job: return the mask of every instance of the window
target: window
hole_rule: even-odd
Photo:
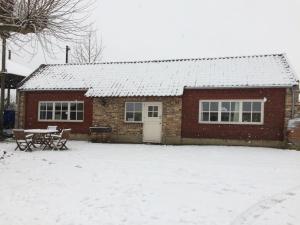
[[[261,102],[243,102],[242,117],[242,121],[245,122],[254,122],[258,123],[261,122],[261,115],[262,115],[261,111],[262,105],[261,107]]]
[[[128,122],[142,122],[142,103],[140,102],[127,102],[125,105],[125,121]]]
[[[39,111],[40,110],[39,114],[40,116],[39,115],[40,120],[51,120],[53,116],[53,104],[51,103],[40,103]]]
[[[221,121],[224,122],[239,122],[239,108],[240,103],[238,102],[221,102]]]
[[[39,120],[44,121],[42,120],[49,121],[83,121],[83,111],[84,113],[83,107],[84,103],[75,101],[76,102],[39,102]]]
[[[74,103],[70,103],[70,120],[83,120],[83,103],[76,103],[72,102]]]
[[[148,106],[148,117],[158,117],[158,106]]]
[[[227,124],[225,123],[232,124],[263,124],[263,107],[264,105],[263,100],[226,100],[222,101],[214,100],[209,100],[207,101],[200,101],[199,109],[199,123],[220,123]]]
[[[202,110],[203,108],[202,115],[202,121],[218,121],[218,104],[220,103],[216,102],[202,102]]]

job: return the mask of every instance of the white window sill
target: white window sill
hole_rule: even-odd
[[[80,123],[85,121],[83,120],[38,120],[38,122],[49,122],[64,123]]]
[[[219,125],[217,124],[222,125],[264,125],[264,123],[252,122],[213,122],[203,121],[199,121],[199,124],[210,124]]]

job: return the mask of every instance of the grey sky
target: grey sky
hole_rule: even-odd
[[[96,6],[92,16],[96,27],[101,35],[105,47],[103,61],[120,61],[156,59],[229,56],[276,53],[286,53],[297,72],[300,76],[300,0],[150,0],[97,0]],[[17,61],[33,68],[46,61],[40,53],[31,60],[14,57]],[[47,63],[64,63],[64,53],[60,52],[55,59],[47,58]]]

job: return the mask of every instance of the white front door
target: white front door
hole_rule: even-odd
[[[160,102],[145,102],[143,106],[143,142],[160,143],[161,143],[162,129],[162,103]]]

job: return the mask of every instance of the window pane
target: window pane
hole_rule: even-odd
[[[55,103],[55,109],[56,111],[60,111],[61,109],[61,103]]]
[[[61,112],[59,111],[57,112],[55,112],[55,120],[60,120],[61,118]]]
[[[251,122],[251,113],[243,113],[242,116],[242,122]]]
[[[77,120],[83,120],[83,112],[77,112]]]
[[[209,121],[209,113],[207,112],[203,112],[202,115],[202,121]]]
[[[148,117],[152,117],[152,113],[154,112],[148,112]]]
[[[202,102],[202,111],[209,111],[209,102]]]
[[[158,112],[154,112],[153,115],[153,117],[158,117]]]
[[[127,112],[126,115],[126,121],[134,121],[134,113],[130,112]]]
[[[158,106],[154,106],[153,108],[154,109],[152,110],[157,112],[158,110]]]
[[[226,112],[222,112],[221,115],[221,121],[224,122],[228,122],[229,120],[229,116],[230,114]]]
[[[62,109],[63,111],[67,111],[68,109],[68,103],[62,103]]]
[[[253,113],[252,116],[252,122],[261,122],[261,113]]]
[[[218,102],[211,102],[210,105],[210,111],[218,111]]]
[[[76,120],[76,112],[71,112],[70,115],[70,120]]]
[[[222,112],[229,112],[230,110],[230,102],[222,102],[222,106],[221,104],[222,107],[221,108]]]
[[[251,102],[243,102],[243,111],[247,111],[250,112],[251,110]]]
[[[40,110],[46,110],[46,103],[40,103]]]
[[[235,122],[239,122],[239,113],[231,113],[231,116],[230,121]]]
[[[142,113],[140,112],[136,112],[134,116],[134,121],[142,121]]]
[[[67,120],[68,118],[68,113],[66,112],[62,112],[62,120]]]
[[[51,110],[52,112],[53,108],[53,104],[51,103],[47,103],[47,110]]]
[[[134,111],[134,104],[132,103],[126,103],[126,111],[132,111],[130,112]]]
[[[76,111],[76,103],[71,103],[70,106],[70,110],[72,111]]]
[[[135,103],[135,111],[140,111],[141,113],[142,109],[142,103]]]
[[[234,112],[238,112],[239,110],[239,102],[231,102],[231,111]]]
[[[252,108],[253,106],[252,110],[257,112],[261,112],[261,102],[253,102],[253,104]]]
[[[153,106],[148,106],[148,111],[153,111]]]
[[[77,103],[77,110],[79,111],[83,111],[83,103]]]
[[[212,113],[211,111],[210,116],[210,121],[218,121],[218,113],[216,112],[215,114],[214,112]]]
[[[40,118],[41,120],[45,120],[46,118],[46,112],[44,111],[40,111]]]
[[[47,111],[46,116],[47,121],[48,120],[52,120],[52,111]]]

